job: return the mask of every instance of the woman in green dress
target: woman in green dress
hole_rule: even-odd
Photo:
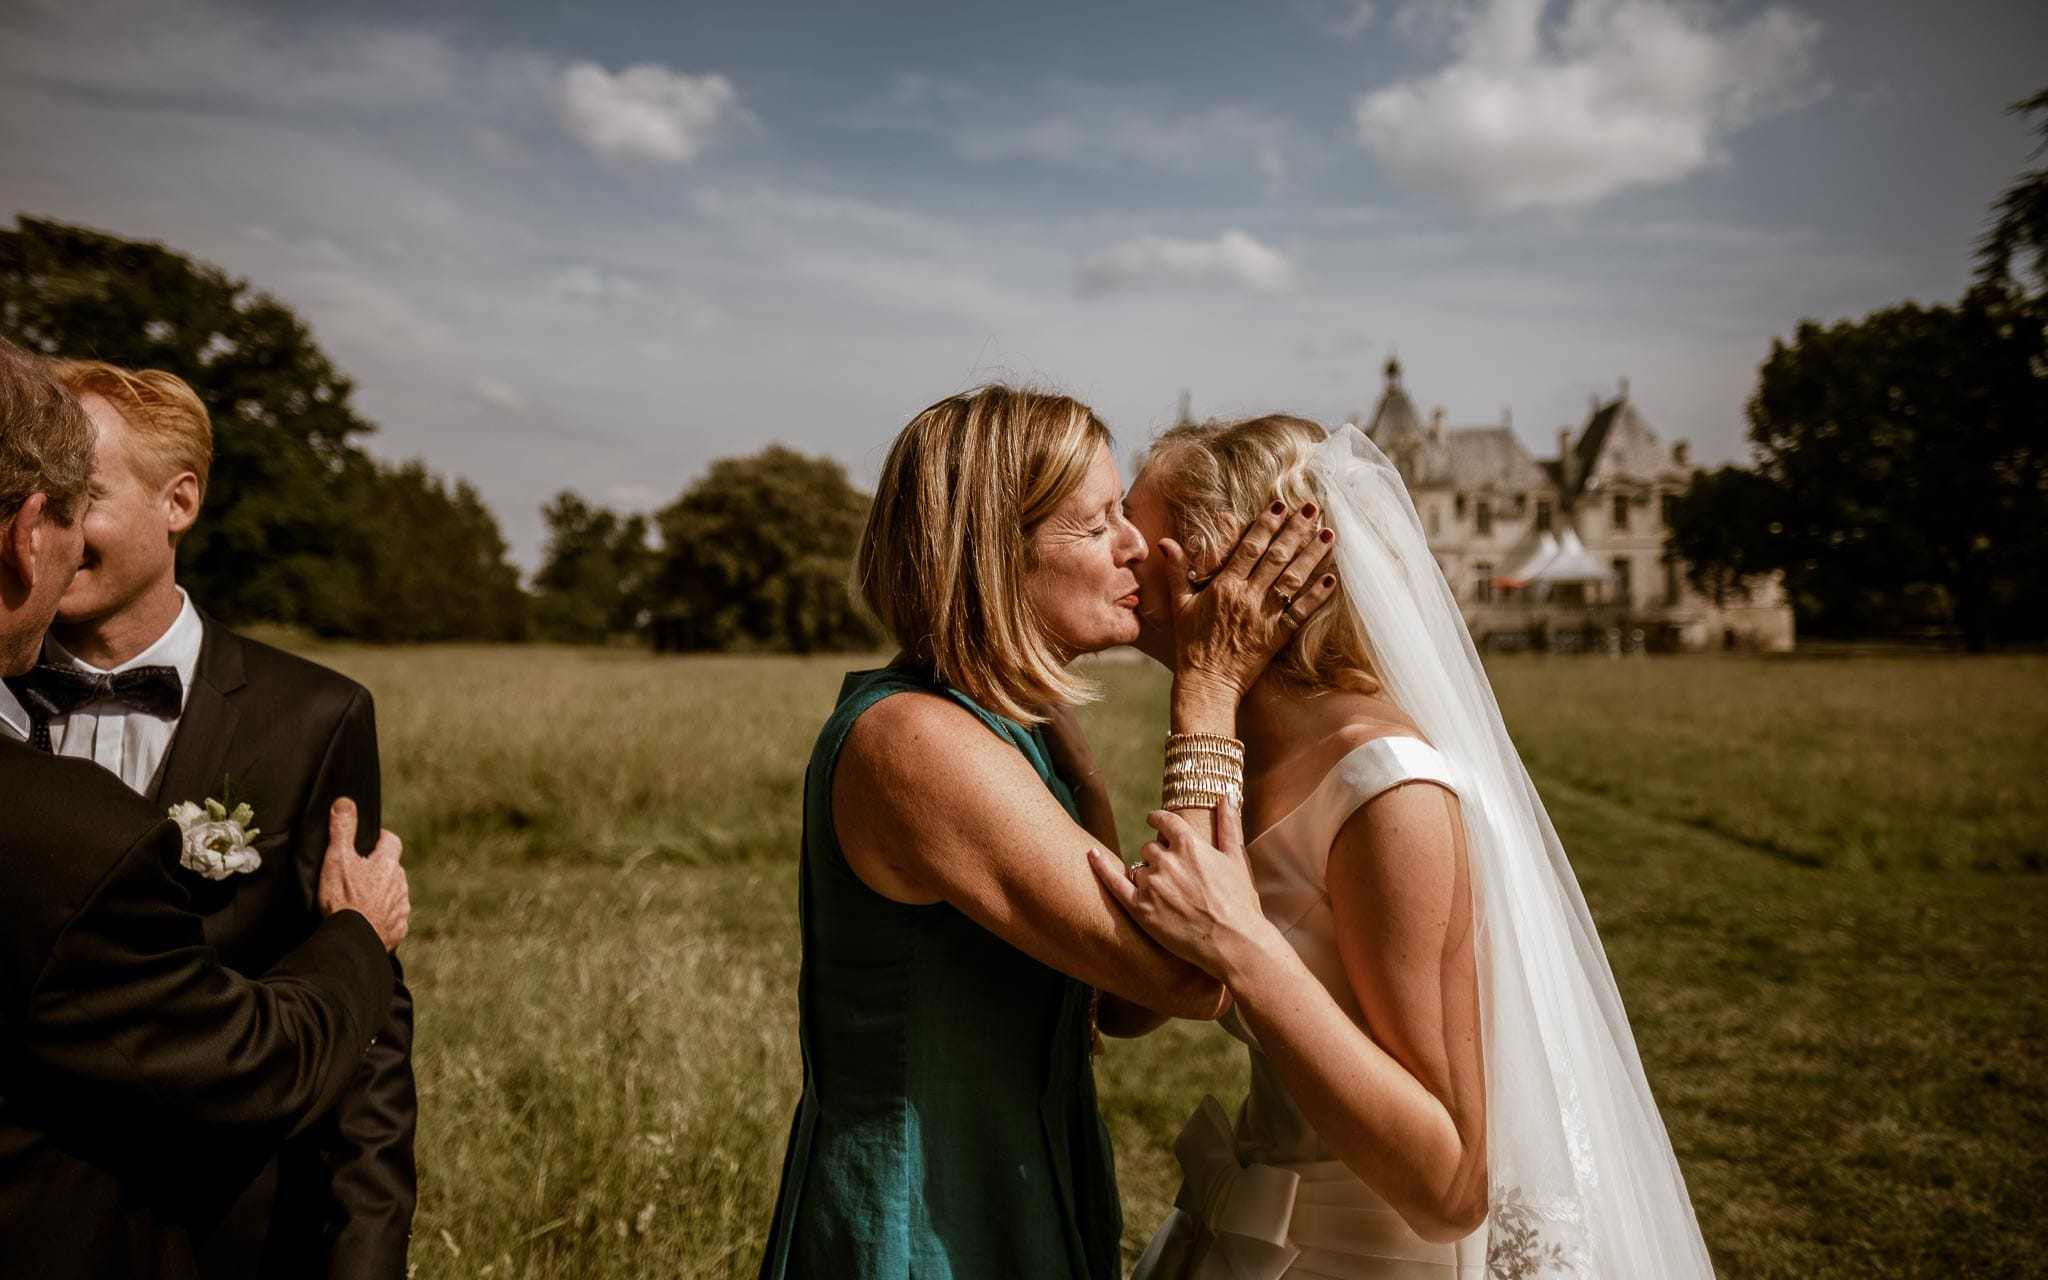
[[[850,674],[809,761],[799,887],[803,961],[798,993],[804,1069],[762,1280],[1115,1280],[1121,1223],[1110,1143],[1096,1107],[1091,1061],[1099,991],[1105,1031],[1145,1028],[1156,1014],[1213,1019],[1226,1007],[1220,985],[1150,941],[1098,886],[1086,853],[1117,846],[1107,793],[1069,709],[1091,692],[1067,667],[1078,655],[1129,643],[1138,636],[1136,564],[1164,554],[1174,582],[1188,581],[1178,547],[1150,548],[1125,517],[1107,429],[1087,407],[1065,397],[991,386],[932,405],[903,429],[886,461],[859,551],[858,591],[903,648],[886,668]],[[1330,594],[1313,516],[1279,507],[1256,520],[1223,570],[1199,592],[1174,590],[1180,653],[1171,706],[1174,731],[1232,734],[1237,701],[1298,622]],[[1293,620],[1249,579],[1283,572],[1293,586]]]

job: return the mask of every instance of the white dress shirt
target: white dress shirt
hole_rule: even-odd
[[[56,754],[91,759],[116,774],[136,792],[146,795],[170,746],[178,721],[138,711],[115,699],[101,697],[49,722],[52,747]],[[179,614],[162,636],[136,656],[106,672],[73,656],[52,637],[45,640],[44,659],[49,662],[103,674],[113,674],[144,666],[172,666],[178,671],[185,701],[189,701],[204,636],[203,625],[189,598],[180,587],[182,605]]]
[[[26,742],[31,736],[32,723],[29,714],[6,684],[0,684],[0,737],[7,737]]]

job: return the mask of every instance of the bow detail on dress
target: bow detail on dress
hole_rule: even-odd
[[[1215,1238],[1190,1280],[1279,1280],[1300,1252],[1287,1242],[1300,1178],[1295,1172],[1266,1164],[1241,1165],[1237,1155],[1235,1135],[1226,1111],[1213,1096],[1205,1096],[1173,1145],[1184,1179],[1175,1207],[1201,1223]]]

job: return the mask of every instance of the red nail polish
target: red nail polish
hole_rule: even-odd
[[[1302,508],[1302,515],[1306,518],[1313,518],[1317,512],[1317,506],[1312,502],[1304,504]]]
[[[1334,531],[1326,528],[1320,532],[1319,538],[1322,542],[1327,543],[1331,542],[1334,537]]]
[[[1325,575],[1322,580],[1322,585],[1327,588],[1335,585],[1335,579],[1333,575]]]
[[[1284,514],[1286,508],[1284,502],[1276,501],[1271,508],[1271,513],[1277,515]]]

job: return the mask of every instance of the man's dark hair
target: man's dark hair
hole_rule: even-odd
[[[9,521],[34,493],[46,493],[51,517],[67,527],[77,518],[88,491],[96,431],[76,398],[57,382],[45,360],[0,337],[0,522]]]

